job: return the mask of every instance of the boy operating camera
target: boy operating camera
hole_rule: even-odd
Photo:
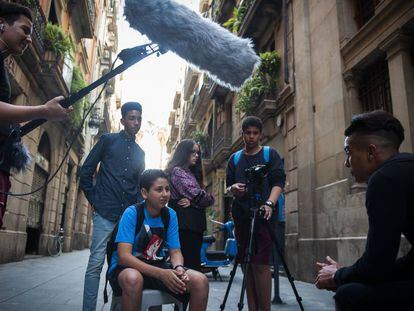
[[[120,221],[116,238],[117,250],[113,255],[109,271],[111,285],[115,293],[122,294],[121,304],[124,311],[131,310],[140,310],[142,290],[147,288],[165,291],[182,301],[186,299],[183,294],[187,293],[190,295],[189,310],[195,310],[199,311],[206,310],[208,295],[208,282],[206,276],[197,271],[184,269],[178,234],[178,223],[175,211],[166,206],[170,196],[169,183],[165,174],[162,170],[152,169],[143,172],[140,179],[141,193],[145,200],[135,206],[131,206],[125,210]],[[138,208],[143,210],[144,218],[140,228],[136,228]],[[168,226],[162,221],[162,209],[168,209],[169,217]],[[171,267],[167,264],[163,246],[166,242],[171,260]]]
[[[232,214],[235,225],[235,232],[238,243],[238,252],[237,259],[238,263],[243,263],[249,235],[250,219],[249,197],[246,187],[246,175],[245,170],[257,165],[264,165],[268,166],[268,172],[262,181],[259,194],[263,203],[261,207],[263,217],[257,221],[253,238],[253,250],[246,277],[246,288],[249,310],[269,311],[271,307],[271,273],[269,263],[272,247],[272,241],[266,223],[275,219],[274,209],[285,183],[285,175],[282,161],[277,151],[269,147],[263,147],[259,144],[262,134],[263,125],[260,119],[250,115],[242,122],[242,136],[244,144],[244,149],[233,154],[228,163],[226,173],[226,179],[227,191],[232,193],[235,197],[232,207]]]

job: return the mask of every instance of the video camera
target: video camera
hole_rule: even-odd
[[[252,184],[260,184],[262,183],[264,178],[268,175],[269,171],[269,169],[268,165],[256,165],[246,169],[245,168],[245,172],[246,182]]]
[[[260,217],[264,217],[265,210],[260,207],[263,203],[262,192],[262,185],[264,180],[267,176],[269,172],[269,165],[256,165],[246,169],[245,168],[246,187],[247,185],[249,195],[251,199],[251,203],[250,208],[252,210],[258,209]]]

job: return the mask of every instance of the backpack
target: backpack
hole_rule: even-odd
[[[104,301],[105,305],[108,302],[107,285],[109,278],[109,271],[112,259],[113,252],[117,249],[117,243],[114,243],[117,235],[118,231],[119,220],[115,226],[111,234],[106,246],[106,251],[107,263],[108,267],[106,272],[104,292]],[[135,236],[137,235],[143,224],[145,216],[144,212],[145,204],[141,202],[135,205],[137,211],[137,221],[135,229]],[[166,240],[170,219],[170,215],[169,211],[167,207],[161,209],[161,217],[164,227],[164,241]]]
[[[270,158],[270,148],[269,146],[265,146],[263,147],[264,159],[266,164],[269,164]],[[243,149],[242,149],[238,151],[234,154],[233,161],[235,167],[236,167],[239,161],[241,156],[243,153]]]
[[[263,155],[266,166],[267,165],[270,163],[270,147],[268,146],[264,146],[263,149]],[[235,154],[234,152],[233,161],[233,163],[236,169],[238,163],[243,153],[243,149],[240,149],[242,150],[238,150]],[[278,202],[276,202],[275,208],[278,208]]]

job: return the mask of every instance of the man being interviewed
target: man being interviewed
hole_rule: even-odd
[[[414,155],[410,153],[399,153],[399,148],[404,138],[404,130],[400,122],[390,114],[384,111],[375,111],[354,116],[349,127],[345,131],[345,166],[351,169],[351,173],[359,183],[368,182],[365,201],[368,217],[368,234],[364,253],[352,266],[342,267],[328,256],[325,263],[316,263],[319,270],[315,283],[318,288],[336,291],[335,298],[337,310],[414,310],[414,302],[412,296],[414,292],[414,250],[412,246],[414,239]],[[407,255],[397,259],[402,233],[412,247]]]

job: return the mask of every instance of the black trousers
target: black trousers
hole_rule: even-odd
[[[334,297],[337,311],[352,311],[387,310],[391,311],[410,310],[414,310],[414,281],[401,281],[397,282],[393,282],[376,284],[349,283],[341,286],[338,288]]]
[[[179,230],[179,236],[182,254],[184,258],[184,263],[185,267],[195,270],[199,271],[201,266],[200,254],[203,236],[203,233],[198,233],[193,231],[187,230]]]

